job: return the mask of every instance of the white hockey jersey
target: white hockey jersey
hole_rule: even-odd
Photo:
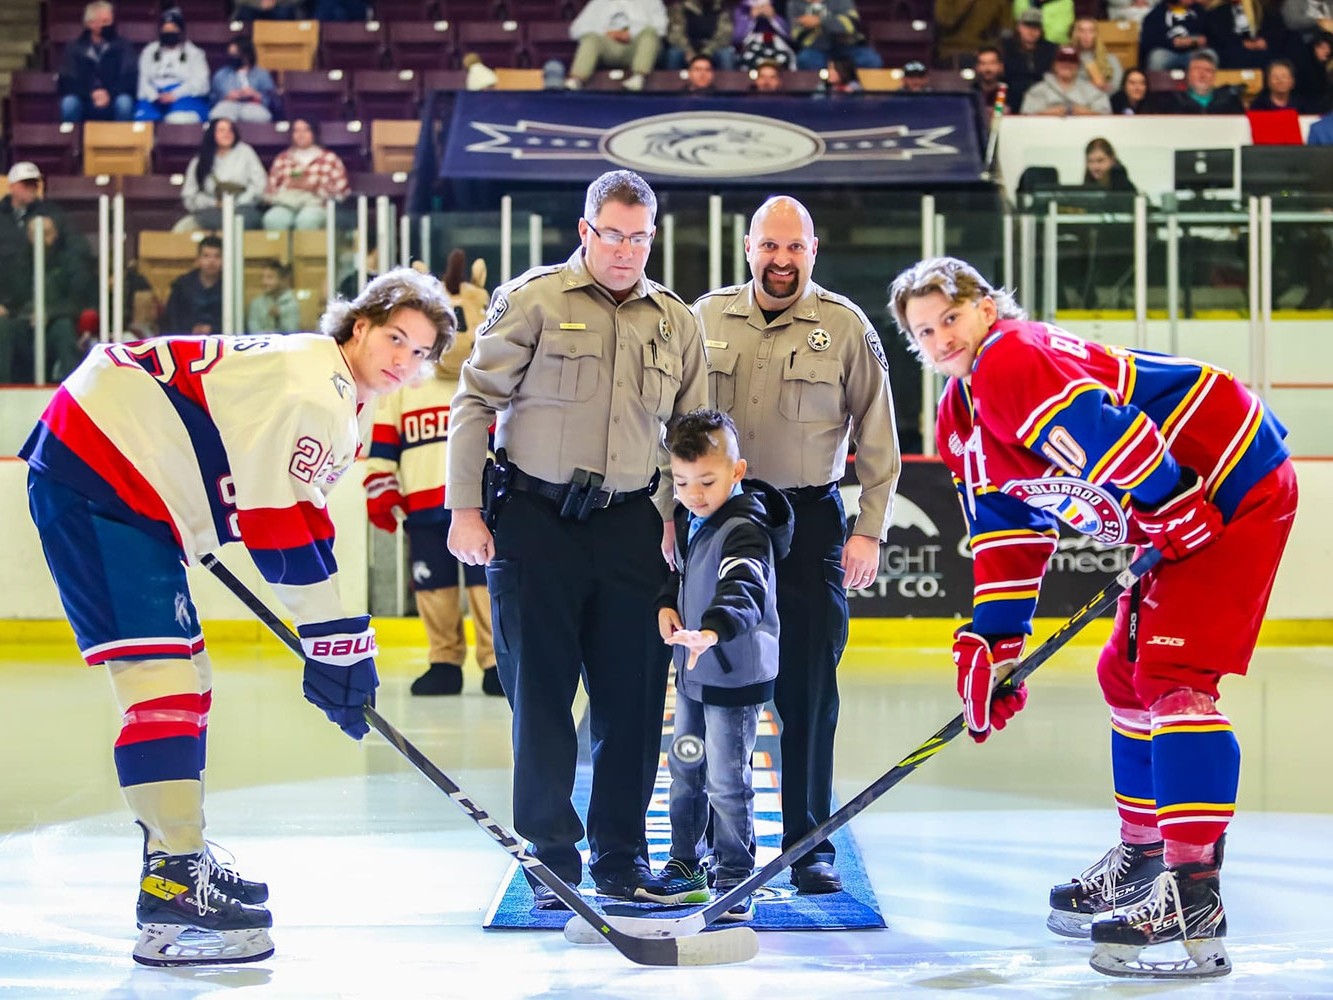
[[[318,333],[274,337],[161,337],[133,343],[99,345],[61,385],[19,455],[38,473],[54,478],[152,533],[173,537],[189,564],[233,539],[243,541],[266,580],[299,624],[327,621],[345,616],[336,588],[332,525],[325,494],[354,461],[369,427],[370,407],[358,407],[352,374],[336,342]]]

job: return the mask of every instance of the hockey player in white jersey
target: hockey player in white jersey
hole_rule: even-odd
[[[99,345],[60,386],[20,454],[29,463],[29,507],[83,659],[106,666],[124,720],[113,752],[120,785],[145,839],[137,914],[142,932],[133,952],[136,962],[163,966],[259,961],[273,954],[266,887],[217,864],[204,841],[202,774],[213,677],[184,568],[229,541],[241,541],[296,623],[305,652],[304,695],[356,740],[369,731],[362,711],[377,687],[375,634],[368,616],[349,615],[339,600],[326,494],[356,458],[378,397],[419,376],[452,342],[456,321],[447,294],[435,278],[402,268],[374,279],[354,301],[336,300],[321,318],[321,333],[275,337],[163,337],[132,343]]]

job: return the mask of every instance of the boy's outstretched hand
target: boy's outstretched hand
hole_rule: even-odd
[[[719,639],[718,634],[711,629],[695,630],[678,629],[664,639],[668,645],[687,647],[689,654],[685,669],[694,669],[702,653],[716,645]]]

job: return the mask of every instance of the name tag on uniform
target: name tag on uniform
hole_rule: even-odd
[[[588,329],[585,323],[571,323],[563,322],[558,325],[560,330],[582,331]]]
[[[705,347],[711,349],[727,349],[730,343],[726,341],[710,340],[705,340]]]

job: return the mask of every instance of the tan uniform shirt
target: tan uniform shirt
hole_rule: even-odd
[[[533,269],[497,289],[469,360],[462,367],[459,390],[452,403],[446,505],[450,509],[479,507],[489,424],[497,420],[495,446],[505,448],[511,461],[528,474],[555,483],[567,482],[580,467],[604,475],[603,489],[628,492],[646,487],[666,461],[663,439],[664,424],[673,416],[707,404],[706,364],[701,332],[689,306],[664,287],[643,277],[626,301],[618,303],[587,272],[581,248],[564,264]],[[654,499],[666,520],[674,504],[669,475],[665,475]]]
[[[742,457],[747,459],[751,474],[781,488],[821,485],[842,479],[851,439],[857,443],[856,470],[862,489],[856,533],[884,540],[889,526],[892,500],[901,465],[887,363],[879,337],[864,313],[848,299],[810,282],[803,296],[769,324],[755,299],[752,282],[715,290],[699,298],[693,307],[705,330],[711,405],[730,414],[738,427]]]

